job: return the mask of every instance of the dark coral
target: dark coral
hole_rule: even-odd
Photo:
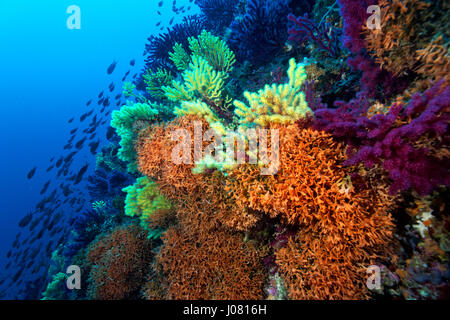
[[[230,46],[236,55],[237,59],[241,61],[247,60],[256,65],[263,64],[271,60],[274,55],[282,49],[287,39],[287,22],[286,18],[290,10],[289,5],[289,0],[280,0],[276,1],[270,0],[247,0],[247,9],[245,15],[241,17],[237,17],[231,24],[231,36],[229,40]]]

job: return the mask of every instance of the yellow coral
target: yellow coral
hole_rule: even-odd
[[[262,126],[267,126],[270,122],[281,123],[291,123],[312,113],[311,109],[307,105],[304,94],[300,89],[306,78],[306,73],[303,64],[297,64],[293,58],[289,62],[290,66],[288,70],[289,83],[278,85],[274,84],[271,86],[267,85],[256,93],[245,92],[244,95],[249,102],[249,106],[242,102],[237,100],[233,103],[236,106],[235,113],[238,116],[240,124],[254,124]]]
[[[207,104],[199,100],[193,101],[186,101],[182,102],[181,106],[175,108],[174,113],[175,115],[180,116],[192,114],[197,115],[203,118],[209,122],[207,123],[212,123],[220,121],[217,115],[211,110]]]
[[[198,98],[204,98],[216,102],[220,102],[222,91],[224,84],[223,77],[223,73],[215,71],[204,58],[198,56],[194,56],[187,70],[183,74],[184,84],[177,81],[172,81],[172,87],[165,86],[161,89],[165,92],[167,98],[175,102],[182,101],[192,101]]]

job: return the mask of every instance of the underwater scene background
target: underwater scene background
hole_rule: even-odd
[[[449,1],[407,0],[134,0],[123,1],[1,0],[0,4],[1,146],[1,160],[0,268],[0,299],[84,300],[157,299],[293,300],[326,299],[449,299],[449,140],[448,127],[450,106]]]

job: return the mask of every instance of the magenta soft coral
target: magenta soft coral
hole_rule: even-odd
[[[422,94],[417,93],[413,95],[409,103],[405,106],[401,104],[394,104],[387,115],[379,114],[369,119],[365,115],[366,106],[363,101],[354,100],[350,103],[336,102],[337,109],[320,109],[315,112],[315,127],[331,132],[335,137],[345,140],[349,146],[350,157],[346,162],[347,166],[362,163],[369,168],[376,164],[380,164],[388,173],[393,182],[390,189],[391,193],[412,188],[422,194],[427,194],[437,186],[450,184],[449,166],[450,162],[446,152],[438,156],[435,150],[448,150],[449,141],[448,132],[448,123],[450,119],[450,87],[443,87],[442,80]]]
[[[337,31],[328,23],[326,21],[319,24],[308,18],[307,13],[304,16],[296,17],[292,14],[288,14],[288,19],[292,24],[288,30],[289,36],[289,40],[294,40],[299,42],[303,42],[309,40],[317,44],[320,49],[326,51],[333,57],[337,57],[339,53],[339,39]]]

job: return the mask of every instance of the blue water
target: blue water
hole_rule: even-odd
[[[121,77],[131,68],[130,77],[140,71],[143,65],[143,53],[146,40],[151,34],[157,34],[160,30],[154,26],[158,20],[163,20],[162,26],[168,26],[168,21],[174,16],[171,10],[172,1],[166,1],[160,9],[157,1],[129,0],[125,1],[93,0],[0,0],[0,94],[1,98],[0,139],[1,158],[0,183],[1,210],[0,215],[0,268],[4,271],[5,257],[19,229],[16,223],[41,200],[40,190],[47,180],[52,180],[49,190],[58,189],[55,179],[56,170],[45,172],[51,158],[67,153],[63,148],[69,138],[71,129],[80,126],[79,116],[94,107],[98,108],[97,96],[100,91],[108,92],[108,85],[113,81],[116,87],[111,97],[121,92]],[[68,30],[66,22],[69,16],[65,10],[74,3],[81,8],[81,29]],[[85,147],[76,157],[72,167],[74,172],[86,163],[91,163],[91,171],[95,165],[95,156]],[[16,286],[7,280],[0,290],[6,290],[6,297],[15,297]],[[105,141],[105,129],[109,123],[109,118],[107,123],[97,129],[97,137],[101,138],[99,150]],[[177,5],[189,4],[193,8],[184,15],[196,13],[198,9],[188,1],[178,0]],[[116,69],[110,76],[105,72],[113,60],[118,61]],[[33,179],[28,180],[26,174],[35,166],[39,167]],[[181,22],[183,15],[175,15],[174,23]],[[136,58],[136,66],[130,67],[129,61]],[[61,210],[69,216],[67,207],[61,206]],[[93,98],[91,106],[87,107],[85,102]],[[89,119],[81,125],[79,131],[89,123]],[[72,124],[67,122],[72,116],[76,118]],[[157,15],[157,10],[161,10],[162,18]],[[0,278],[11,275],[9,271]],[[110,109],[117,109],[114,102]]]

